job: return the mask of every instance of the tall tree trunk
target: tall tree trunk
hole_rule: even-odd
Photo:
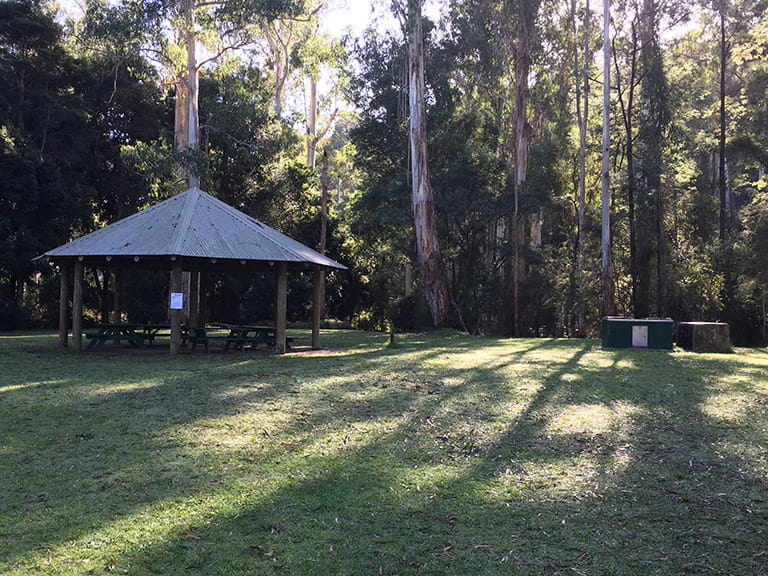
[[[610,206],[609,172],[610,134],[609,128],[610,116],[610,6],[609,0],[604,0],[603,45],[603,124],[602,145],[601,218],[602,293],[603,315],[610,316],[615,314],[615,292],[613,280],[613,268],[611,250]]]
[[[194,0],[185,0],[185,8],[184,35],[187,60],[184,74],[176,78],[175,83],[176,96],[175,103],[174,140],[175,148],[182,156],[178,169],[184,181],[186,189],[199,186],[199,178],[198,169],[195,165],[196,153],[199,147],[198,90],[198,74],[196,58],[196,47],[194,35],[195,9]]]
[[[194,33],[195,13],[194,0],[186,0],[187,73],[188,89],[188,120],[187,124],[188,134],[188,148],[190,157],[188,161],[187,188],[199,187],[199,167],[197,163],[197,153],[199,149],[199,126],[198,103],[198,86],[199,82],[196,55],[196,44]]]
[[[513,296],[514,336],[521,336],[519,284],[522,274],[523,261],[521,263],[520,246],[526,234],[522,226],[520,211],[520,195],[527,178],[530,142],[530,126],[528,120],[529,84],[533,28],[540,0],[519,0],[515,57],[515,78],[514,139],[515,155],[514,184],[514,206],[512,226],[512,235],[514,246],[513,279]],[[538,239],[538,214],[533,214],[531,220],[534,233]]]
[[[309,96],[307,122],[306,131],[307,145],[306,161],[309,168],[314,169],[316,164],[316,149],[318,140],[317,135],[317,79],[314,75],[310,75],[309,82]]]
[[[720,82],[719,93],[719,104],[718,169],[718,187],[720,204],[719,209],[719,236],[722,243],[726,242],[728,228],[727,205],[726,153],[725,149],[726,139],[726,69],[729,52],[729,47],[726,35],[726,24],[725,5],[722,1],[719,7],[720,25],[720,61],[719,78]]]
[[[641,91],[641,108],[639,118],[638,145],[638,156],[637,249],[638,280],[636,309],[638,316],[659,315],[666,309],[665,296],[665,246],[663,214],[662,153],[668,118],[666,80],[662,60],[658,34],[659,17],[657,0],[644,0],[640,20],[640,54],[642,70]]]
[[[188,141],[189,133],[188,124],[189,116],[188,112],[189,108],[188,99],[188,84],[186,75],[179,75],[174,81],[175,90],[174,129],[174,143],[176,150],[183,152],[188,148]],[[184,176],[186,173],[186,166],[180,166],[180,171]]]
[[[437,234],[433,196],[429,180],[424,97],[424,51],[422,21],[422,0],[408,0],[407,18],[409,75],[410,141],[412,184],[412,206],[415,226],[417,255],[426,298],[432,315],[433,323],[436,328],[454,325],[451,302]]]
[[[324,255],[326,251],[327,237],[328,203],[328,199],[329,179],[328,174],[329,166],[327,150],[324,150],[322,156],[321,185],[321,200],[320,223],[320,236],[318,246],[318,252]],[[319,299],[319,307],[320,317],[323,318],[326,312],[325,301],[325,270],[322,270],[320,276]]]
[[[636,185],[634,137],[634,126],[633,117],[635,88],[637,84],[637,31],[634,19],[631,25],[630,62],[629,78],[626,89],[626,104],[623,94],[619,64],[615,49],[614,50],[614,61],[616,69],[616,82],[625,134],[625,151],[627,166],[626,170],[627,178],[626,193],[628,212],[630,263],[631,293],[631,308],[633,313],[637,318],[637,305],[638,297],[637,293],[638,281],[637,250],[636,212],[635,207]]]
[[[573,19],[572,28],[574,43],[574,68],[576,92],[576,107],[579,132],[579,176],[578,209],[577,271],[577,335],[585,336],[584,259],[585,229],[586,189],[586,149],[587,123],[589,108],[589,86],[590,48],[590,9],[589,0],[586,0],[584,20],[584,51],[583,65],[579,61],[577,36],[577,11],[576,0],[571,0],[571,7]]]
[[[668,316],[667,303],[666,242],[666,227],[664,219],[664,208],[663,189],[660,187],[658,191],[656,204],[657,212],[657,224],[656,228],[657,236],[657,291],[658,295],[657,312],[657,317],[664,317]]]
[[[275,22],[263,22],[262,27],[262,33],[269,46],[272,68],[275,77],[274,112],[276,117],[281,118],[288,77],[290,70],[291,49],[294,43],[294,30],[291,24],[284,25],[280,21]]]

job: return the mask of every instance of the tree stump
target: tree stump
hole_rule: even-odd
[[[685,349],[697,352],[730,352],[730,346],[729,325],[726,323],[702,322],[685,322],[677,324],[677,341],[678,345]]]

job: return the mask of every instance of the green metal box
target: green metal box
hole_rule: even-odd
[[[640,319],[617,317],[607,317],[603,319],[602,332],[602,346],[608,348],[643,348],[672,349],[673,345],[674,322],[668,318],[648,318]]]

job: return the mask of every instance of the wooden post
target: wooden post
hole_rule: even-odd
[[[194,328],[199,327],[200,309],[200,271],[191,271],[190,276],[189,303],[189,326]]]
[[[276,354],[282,354],[286,352],[287,307],[287,262],[279,262],[277,270],[275,315],[276,321]]]
[[[312,327],[312,349],[320,349],[319,337],[320,325],[322,318],[322,314],[324,306],[323,298],[324,270],[318,266],[313,273],[313,304]]]
[[[73,271],[73,295],[72,318],[72,338],[73,348],[78,352],[82,351],[83,319],[83,267],[81,259],[77,259],[74,264]]]
[[[170,323],[171,327],[170,346],[170,355],[178,355],[181,345],[181,321],[183,309],[170,307]],[[181,259],[177,257],[173,261],[170,282],[169,306],[174,293],[182,293],[183,273],[183,268]]]
[[[113,280],[114,310],[114,322],[119,323],[123,322],[124,312],[124,272],[122,268],[118,267],[114,272]]]
[[[198,301],[199,305],[198,312],[198,321],[199,327],[204,327],[208,320],[209,313],[208,310],[208,304],[206,296],[206,288],[208,284],[208,273],[206,269],[204,269],[199,272],[199,292]]]
[[[69,319],[69,302],[71,282],[72,267],[67,263],[60,264],[60,295],[59,318],[59,338],[60,346],[64,348],[68,347]]]

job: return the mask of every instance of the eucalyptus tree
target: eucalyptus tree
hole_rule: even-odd
[[[586,156],[587,122],[589,114],[589,101],[590,87],[589,76],[591,51],[590,46],[590,31],[589,22],[591,14],[588,0],[584,7],[583,26],[584,48],[582,61],[579,60],[577,24],[577,6],[575,0],[571,0],[572,33],[574,40],[574,75],[576,116],[579,132],[579,167],[578,200],[577,278],[578,292],[581,296],[584,291],[584,262],[586,191]],[[579,298],[577,313],[577,333],[583,336],[585,327],[584,298]]]
[[[305,40],[295,50],[295,60],[305,79],[306,119],[306,160],[308,167],[315,169],[318,146],[334,128],[337,117],[341,110],[341,101],[342,93],[347,83],[347,59],[345,50],[339,39],[327,34],[320,33],[317,24],[312,28],[307,28]],[[319,94],[318,87],[322,79],[326,82],[327,90],[324,95]]]
[[[266,46],[267,63],[271,69],[275,86],[274,93],[274,115],[281,119],[285,115],[284,106],[292,75],[301,67],[298,56],[307,42],[311,42],[317,36],[321,14],[326,9],[327,0],[304,0],[298,13],[278,18],[259,18],[260,35]]]
[[[521,336],[520,313],[520,296],[519,291],[522,262],[521,264],[520,248],[524,237],[520,211],[520,197],[527,178],[531,130],[528,119],[529,91],[529,79],[531,68],[531,59],[536,19],[541,0],[517,0],[515,13],[514,70],[514,106],[513,119],[514,141],[514,206],[510,230],[514,249],[512,282],[513,302],[513,330],[515,336]],[[531,218],[533,246],[537,249],[540,245],[540,229],[538,213],[534,213]]]
[[[86,6],[85,28],[86,36],[100,40],[102,49],[106,48],[139,53],[150,59],[164,70],[166,81],[175,87],[175,108],[174,139],[176,147],[183,154],[182,171],[187,187],[198,186],[200,177],[198,88],[200,70],[221,58],[223,54],[241,49],[256,41],[259,31],[256,22],[299,14],[303,5],[301,0],[166,0],[149,1],[135,0],[106,4],[98,0],[89,0]],[[198,43],[206,48],[201,59],[198,54]]]
[[[404,4],[398,0],[392,0],[392,6],[401,23],[407,46],[407,64],[409,115],[409,135],[412,188],[412,206],[416,239],[416,250],[423,287],[435,327],[460,326],[461,321],[451,297],[445,272],[437,229],[433,195],[429,175],[425,110],[425,94],[424,65],[425,59],[422,8],[424,0],[407,0]]]
[[[668,89],[660,42],[660,27],[663,13],[657,0],[634,1],[617,6],[623,24],[613,42],[615,77],[623,136],[622,160],[625,166],[624,188],[626,195],[631,293],[631,308],[636,317],[666,314],[666,240],[662,158],[670,118]]]
[[[611,315],[615,314],[616,304],[612,247],[612,238],[610,222],[609,189],[610,112],[610,96],[611,84],[609,44],[610,22],[610,0],[604,0],[603,15],[603,109],[602,144],[601,199],[601,260],[602,310],[604,315]]]

